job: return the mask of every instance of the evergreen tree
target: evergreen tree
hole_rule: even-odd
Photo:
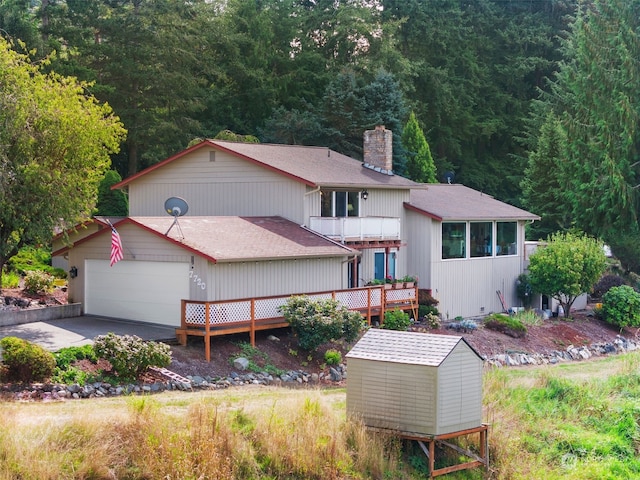
[[[436,168],[431,153],[430,149],[423,132],[419,125],[414,112],[412,111],[402,133],[402,142],[407,154],[407,177],[417,182],[424,183],[437,183]]]
[[[128,215],[128,202],[125,193],[121,190],[112,190],[111,186],[121,182],[122,178],[118,172],[114,170],[108,170],[98,187],[98,196],[95,216],[121,216],[123,217]]]
[[[571,209],[571,216],[577,227],[614,245],[625,238],[624,245],[640,242],[638,219],[639,152],[640,138],[640,35],[640,0],[595,0],[581,5],[563,49],[567,61],[562,66],[552,86],[551,94],[544,101],[548,109],[555,111],[568,140],[561,184]]]
[[[566,192],[564,179],[568,173],[563,171],[563,166],[566,161],[568,144],[567,136],[559,120],[550,112],[541,128],[536,149],[529,154],[528,165],[525,171],[525,177],[521,183],[523,198],[523,203],[527,209],[535,213],[541,217],[541,221],[533,224],[527,233],[533,239],[546,238],[552,233],[570,228],[571,211],[567,200],[565,196]]]

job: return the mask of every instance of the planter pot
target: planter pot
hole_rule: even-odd
[[[405,282],[405,288],[414,288],[415,286],[415,282]]]
[[[392,286],[393,284],[393,289],[400,289],[404,288],[404,284],[402,283],[393,283]]]
[[[386,283],[385,282],[384,287],[385,290],[390,289],[392,288],[392,284]]]

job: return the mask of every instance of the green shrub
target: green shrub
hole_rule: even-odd
[[[438,316],[439,312],[437,308],[437,307],[430,305],[418,305],[418,318],[422,318],[428,315],[433,315]]]
[[[94,351],[98,357],[109,361],[115,373],[122,379],[134,380],[150,366],[165,367],[171,363],[171,352],[168,345],[156,342],[147,342],[134,335],[119,336],[112,333],[101,335],[94,339]]]
[[[301,348],[310,351],[316,350],[319,346],[327,342],[343,338],[350,342],[356,338],[364,326],[362,316],[357,312],[351,312],[334,299],[328,299],[312,300],[305,296],[294,296],[289,298],[286,304],[281,306],[280,310],[298,338],[298,343]]]
[[[409,315],[405,312],[399,309],[393,309],[395,310],[385,312],[384,321],[382,328],[391,330],[406,331],[409,329],[411,322]]]
[[[516,290],[517,296],[521,301],[523,306],[526,308],[530,307],[533,297],[533,289],[531,285],[531,281],[529,275],[525,273],[519,275],[516,281]]]
[[[485,327],[505,334],[514,338],[521,338],[526,335],[527,329],[525,325],[518,319],[504,314],[492,314],[485,318]]]
[[[96,354],[92,345],[88,344],[88,345],[69,347],[64,348],[54,353],[54,357],[56,361],[56,366],[61,369],[64,370],[68,369],[73,362],[79,360],[87,359],[94,363],[98,360]]]
[[[51,275],[57,278],[66,278],[66,273],[64,269],[51,267],[51,253],[47,248],[23,247],[18,253],[9,260],[8,264],[11,270],[21,275],[25,275],[29,271],[42,271]]]
[[[632,327],[636,327],[640,326],[640,294],[629,286],[624,285],[612,287],[603,297],[601,313],[605,321],[621,328],[621,329],[628,326]]]
[[[20,275],[13,271],[9,271],[5,269],[2,273],[0,288],[18,288],[20,285]]]
[[[53,375],[56,363],[53,354],[47,351],[41,347],[26,340],[15,337],[5,337],[0,340],[0,348],[2,351],[3,363],[6,368],[4,374],[7,380],[27,383],[35,381],[40,382],[47,380]]]
[[[342,354],[338,350],[332,349],[330,349],[325,352],[324,356],[325,362],[328,365],[337,365],[341,363],[342,361]]]
[[[51,275],[42,271],[28,271],[24,280],[24,290],[28,293],[32,294],[45,293],[53,290],[55,278]]]

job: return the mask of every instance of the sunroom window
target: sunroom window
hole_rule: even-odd
[[[466,222],[444,222],[442,225],[442,259],[465,258],[466,254]]]
[[[517,222],[497,222],[496,237],[496,255],[515,255],[518,253],[517,238]]]
[[[470,257],[481,257],[492,256],[493,244],[493,222],[470,222],[470,234],[471,242]]]

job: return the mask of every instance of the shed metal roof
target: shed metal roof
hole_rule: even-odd
[[[405,204],[407,208],[414,210],[441,221],[446,220],[539,220],[539,216],[496,199],[490,195],[459,184],[428,184],[426,189],[411,189],[410,204]]]
[[[379,329],[370,329],[365,334],[347,354],[345,358],[353,358],[386,362],[412,364],[438,367],[459,343],[463,342],[482,360],[481,356],[466,341],[463,337],[459,336],[429,334],[418,332],[408,332]]]

